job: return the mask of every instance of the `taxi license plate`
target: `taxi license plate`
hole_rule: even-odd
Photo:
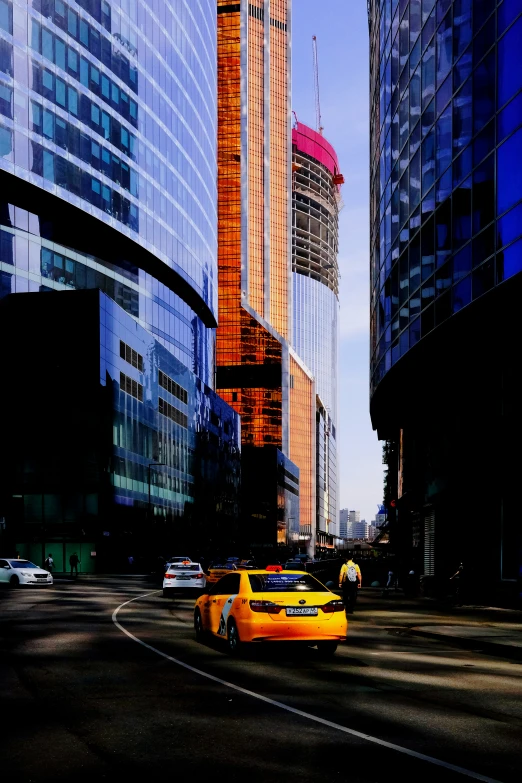
[[[191,578],[188,576],[181,575],[177,577],[180,580],[188,580]]]
[[[286,607],[286,615],[289,616],[301,615],[310,616],[317,616],[318,612],[317,607]]]

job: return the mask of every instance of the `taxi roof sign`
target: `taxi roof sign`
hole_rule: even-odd
[[[280,565],[267,565],[265,570],[269,572],[281,572],[284,568]]]

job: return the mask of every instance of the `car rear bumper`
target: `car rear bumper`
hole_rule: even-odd
[[[297,641],[342,640],[346,639],[347,629],[347,624],[344,612],[339,619],[332,617],[326,620],[312,622],[299,620],[291,622],[281,622],[275,623],[270,621],[260,622],[244,622],[238,625],[239,634],[242,641]]]
[[[200,591],[205,588],[205,584],[197,583],[191,583],[185,582],[177,584],[163,583],[163,589],[178,590],[178,591],[185,590],[198,590]]]

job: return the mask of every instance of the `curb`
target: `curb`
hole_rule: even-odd
[[[519,648],[498,642],[494,642],[477,638],[467,638],[420,630],[413,627],[408,630],[414,635],[437,640],[462,649],[467,649],[508,658],[515,660],[522,660],[522,647]]]

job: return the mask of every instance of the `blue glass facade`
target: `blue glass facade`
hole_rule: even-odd
[[[371,86],[371,388],[373,393],[392,366],[437,326],[522,270],[522,205],[522,71],[519,64],[522,41],[522,7],[519,0],[373,0],[369,3]]]
[[[0,172],[3,198],[0,255],[3,293],[61,287],[91,287],[94,275],[102,288],[115,298],[206,384],[213,385],[215,312],[217,308],[216,243],[216,10],[214,2],[147,3],[131,0],[127,2],[38,0],[29,3],[0,0]],[[71,215],[75,222],[76,236],[65,228]],[[103,224],[104,233],[98,237],[97,224]]]
[[[1,410],[8,410],[14,427],[4,420],[2,428],[3,453],[0,460],[3,482],[0,505],[17,544],[46,537],[46,543],[61,541],[63,536],[95,542],[98,561],[110,552],[113,557],[132,546],[141,556],[158,546],[158,552],[176,545],[203,550],[213,536],[228,541],[237,535],[240,465],[240,422],[237,414],[107,295],[97,291],[10,296],[0,301],[0,326],[12,330],[12,339],[0,345],[1,364],[8,369],[0,395]],[[44,379],[36,397],[31,379]],[[33,318],[46,326],[35,336]]]
[[[521,0],[371,0],[369,4],[371,97],[371,417],[379,438],[386,441],[384,460],[387,465],[384,494],[391,546],[399,553],[403,567],[425,575],[425,594],[446,595],[448,580],[460,562],[465,563],[467,600],[512,605],[522,597],[522,529],[520,525],[518,482],[521,467],[518,447],[522,434],[517,355],[520,328],[518,311],[522,288],[522,17]],[[489,576],[486,587],[482,569],[484,540],[488,541]]]
[[[78,394],[67,416],[79,428],[91,416],[82,447],[67,441],[66,413],[39,409],[76,457],[76,469],[66,486],[62,476],[70,474],[59,453],[52,458],[61,468],[47,473],[46,457],[53,452],[51,435],[40,432],[38,418],[31,418],[30,442],[44,444],[31,469],[21,460],[0,489],[0,516],[5,516],[10,542],[44,541],[50,529],[72,541],[84,530],[98,549],[105,543],[104,533],[127,530],[155,540],[196,542],[234,539],[239,510],[239,418],[214,392],[217,300],[217,45],[216,0],[147,1],[143,0],[0,0],[0,305],[5,323],[33,302],[42,319],[29,315],[29,328],[47,324],[39,338],[42,355],[52,356],[91,388],[91,395]],[[65,333],[73,328],[75,302],[94,302],[97,293],[79,293],[86,289],[99,289],[103,294],[90,323],[86,357],[98,350],[95,376]],[[20,366],[20,355],[12,349],[6,371],[13,396],[21,382],[12,368]],[[28,333],[16,343],[38,365]],[[74,291],[70,305],[49,292]],[[51,313],[57,301],[64,319],[62,326]],[[11,498],[22,498],[20,509]],[[4,442],[10,432],[3,425]],[[56,397],[61,393],[53,378]]]

